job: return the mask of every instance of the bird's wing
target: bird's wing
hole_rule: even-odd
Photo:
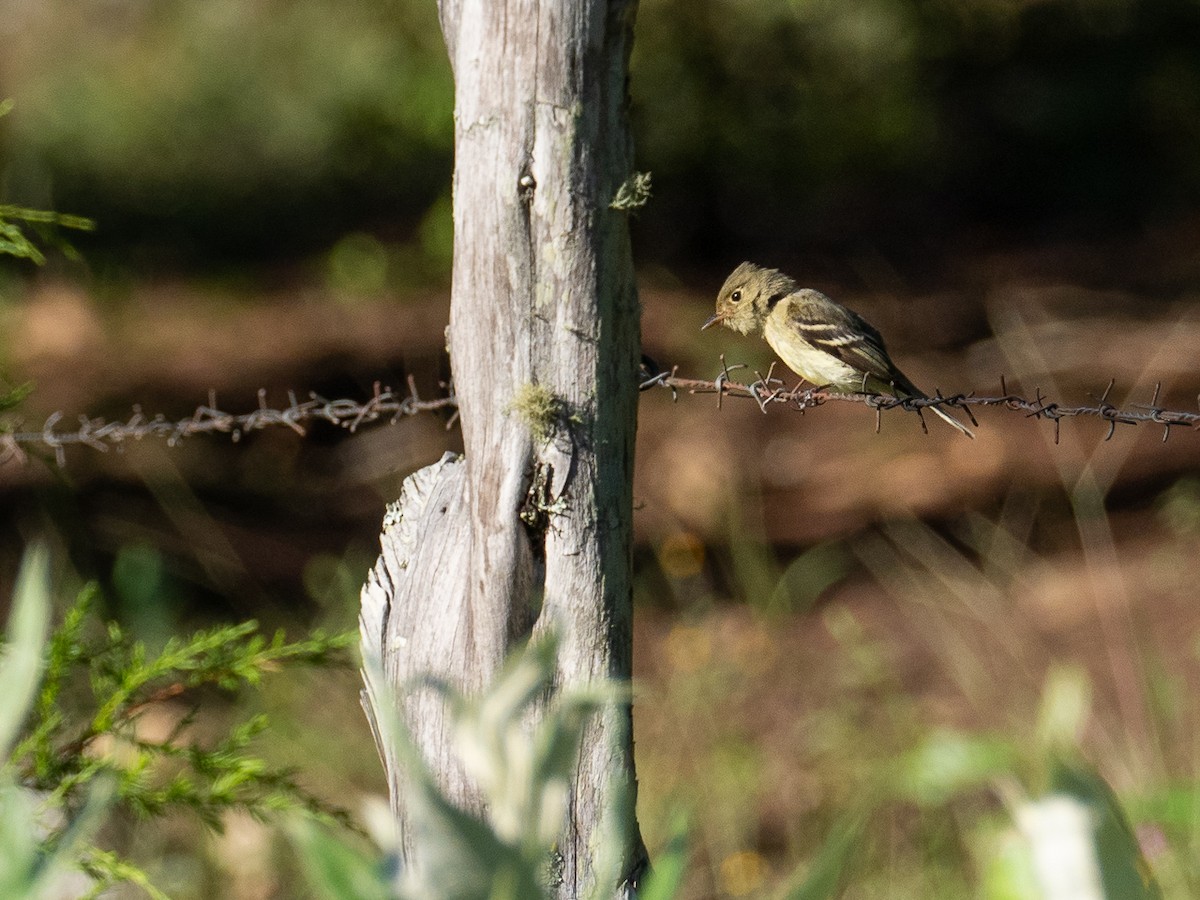
[[[865,390],[875,392],[901,392],[910,396],[924,396],[892,362],[879,332],[857,314],[820,293],[810,290],[793,297],[788,309],[789,324],[812,346],[837,358],[863,377]]]

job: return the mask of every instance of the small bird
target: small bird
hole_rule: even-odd
[[[779,271],[744,262],[731,273],[718,294],[715,314],[702,326],[702,330],[719,323],[743,335],[761,331],[770,346],[794,372],[813,384],[836,391],[889,394],[900,399],[928,399],[894,364],[878,331],[856,313],[818,291],[801,287],[790,277]],[[970,438],[973,432],[936,405],[928,409]]]

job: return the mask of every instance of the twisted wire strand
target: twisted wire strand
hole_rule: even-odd
[[[59,466],[66,465],[65,448],[79,445],[102,452],[135,440],[162,439],[171,447],[186,438],[207,434],[227,434],[235,443],[248,433],[283,425],[302,435],[312,422],[325,422],[353,433],[363,426],[384,421],[391,422],[424,413],[451,410],[446,429],[453,427],[458,415],[458,401],[450,386],[444,385],[445,395],[431,399],[421,398],[410,375],[405,393],[375,384],[372,396],[365,401],[345,398],[331,399],[311,391],[304,401],[289,391],[287,406],[278,409],[268,404],[266,390],[259,390],[257,408],[241,414],[221,410],[214,393],[187,418],[172,420],[161,414],[148,416],[136,405],[129,419],[110,421],[81,415],[75,429],[61,429],[64,417],[60,411],[48,416],[40,430],[0,433],[0,462],[24,455],[22,447],[35,446],[51,449]],[[804,412],[832,401],[861,403],[876,411],[878,430],[883,411],[898,408],[918,414],[931,407],[959,409],[975,423],[972,407],[1000,407],[1054,423],[1057,444],[1063,419],[1091,416],[1109,424],[1105,440],[1111,439],[1118,425],[1152,424],[1162,426],[1164,443],[1175,428],[1200,429],[1200,411],[1169,409],[1160,405],[1161,385],[1156,385],[1149,403],[1119,407],[1107,401],[1115,382],[1111,381],[1094,404],[1068,405],[1051,400],[1037,388],[1032,398],[1010,391],[1002,375],[999,394],[987,396],[969,393],[902,399],[870,393],[843,393],[799,385],[790,389],[771,371],[753,381],[734,381],[731,373],[747,367],[727,364],[722,357],[720,374],[712,380],[681,377],[677,367],[652,374],[654,366],[643,363],[640,390],[665,389],[677,400],[680,394],[716,394],[719,408],[727,398],[753,399],[764,413],[776,406]]]

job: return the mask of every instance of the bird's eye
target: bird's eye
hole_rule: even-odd
[[[731,295],[731,300],[736,303],[742,299],[742,294],[741,290],[734,290]]]

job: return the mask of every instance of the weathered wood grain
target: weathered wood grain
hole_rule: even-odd
[[[488,681],[512,646],[538,628],[555,627],[562,639],[557,682],[562,686],[630,674],[632,483],[639,349],[639,315],[625,214],[609,206],[631,169],[626,83],[635,2],[620,0],[443,0],[438,5],[456,82],[455,245],[449,343],[466,453],[462,461],[445,460],[411,478],[400,501],[401,523],[383,535],[383,554],[363,594],[364,647],[378,646],[390,684],[428,669],[469,690]],[[594,837],[613,790],[633,778],[629,710],[596,721],[585,740],[563,841],[559,897],[579,897],[591,883]],[[411,698],[404,710],[422,748],[455,800],[469,806],[479,801],[451,763],[440,709]],[[627,872],[641,865],[643,850],[632,822]],[[403,823],[403,796],[393,772],[393,803]]]

